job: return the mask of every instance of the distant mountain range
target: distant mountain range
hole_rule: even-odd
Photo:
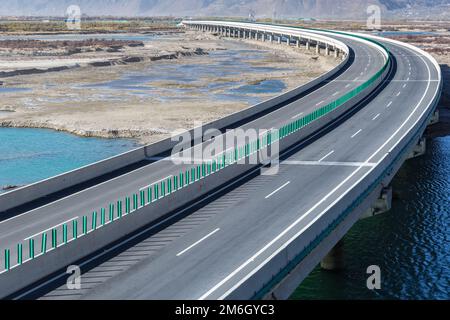
[[[384,15],[391,17],[412,17],[450,19],[450,0],[1,0],[0,15],[5,16],[65,16],[66,8],[72,5],[79,5],[82,13],[89,16],[169,16],[247,16],[251,14],[258,18],[264,17],[269,18],[363,18],[367,16],[366,11],[367,7],[372,4],[379,5]]]

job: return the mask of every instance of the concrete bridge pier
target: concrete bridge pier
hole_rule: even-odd
[[[299,37],[296,41],[296,47],[299,48],[300,48],[300,39]]]
[[[438,123],[439,121],[439,111],[440,110],[436,109],[433,114],[432,117],[431,117],[428,125],[432,125]]]
[[[335,47],[334,48],[334,57],[337,58],[339,57],[339,49]]]
[[[265,42],[266,40],[266,34],[264,33],[262,33],[262,42]]]
[[[326,44],[325,53],[326,56],[329,56],[330,54],[330,49],[328,44]]]
[[[318,41],[316,44],[316,54],[320,54],[320,44]]]
[[[380,197],[372,204],[370,208],[365,211],[360,217],[360,220],[384,213],[390,210],[392,206],[392,187],[390,186],[382,189],[381,192]]]
[[[425,154],[426,150],[426,139],[425,137],[421,137],[418,141],[416,145],[414,145],[414,146],[408,155],[406,159],[406,160],[420,156]]]
[[[310,50],[310,42],[308,39],[306,42],[306,50]]]
[[[271,34],[270,33],[269,38],[270,43],[273,43],[273,34]]]
[[[344,268],[344,254],[343,241],[339,240],[337,243],[323,259],[320,263],[321,268],[325,270],[339,270]]]

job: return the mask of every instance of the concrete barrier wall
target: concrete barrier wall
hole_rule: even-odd
[[[133,164],[143,160],[148,157],[154,156],[172,149],[176,145],[178,140],[176,138],[167,138],[160,141],[92,164],[34,183],[0,195],[0,213],[24,204],[96,178],[103,175]],[[237,122],[249,118],[274,107],[294,97],[303,93],[339,72],[346,64],[349,58],[348,53],[344,60],[337,66],[328,72],[307,83],[292,90],[263,102],[207,124],[203,125],[203,132],[211,128],[223,130]],[[189,132],[192,137],[195,129],[191,129]]]
[[[194,200],[193,194],[200,198],[223,185],[227,181],[233,181],[252,169],[257,169],[258,164],[233,164],[161,199],[156,202],[140,208],[134,212],[82,236],[77,239],[26,262],[0,275],[0,298],[16,292],[24,287],[41,279],[100,249],[142,227],[185,205]],[[345,113],[353,105],[365,98],[368,92],[373,90],[386,74],[377,81],[343,105],[339,107],[305,127],[280,140],[280,150],[285,150]],[[40,248],[41,244],[39,237],[35,244],[35,248]],[[26,243],[23,252],[27,252]],[[58,238],[61,239],[61,229]],[[93,221],[89,220],[89,227]],[[81,226],[81,221],[77,224]]]

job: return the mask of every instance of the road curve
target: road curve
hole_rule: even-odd
[[[385,83],[385,87],[359,110],[345,121],[307,145],[292,151],[282,161],[277,175],[258,175],[218,197],[213,201],[197,209],[190,215],[155,233],[86,273],[84,277],[93,279],[78,292],[68,292],[64,287],[56,288],[48,293],[43,298],[126,299],[216,299],[233,298],[240,287],[274,259],[293,241],[311,242],[311,227],[331,214],[332,209],[349,193],[368,183],[372,176],[413,130],[417,131],[430,113],[440,89],[441,77],[434,60],[411,47],[391,41],[380,40],[389,49],[396,66],[391,78]],[[99,196],[88,197],[82,192],[60,201],[7,220],[0,221],[0,242],[10,245],[59,221],[63,222],[74,217],[74,212],[81,212],[108,202],[119,192],[125,192],[150,180],[165,176],[171,172],[170,168],[165,171],[165,162],[155,162],[134,172],[117,178],[121,183],[103,184],[88,191]],[[332,98],[335,92],[349,90],[376,73],[385,62],[379,50],[342,35],[327,34],[346,43],[354,52],[354,62],[334,80],[310,94],[246,125],[250,127],[266,128],[286,122],[299,113],[314,109],[319,102]],[[64,210],[69,205],[72,210]],[[129,259],[134,256],[140,259]]]

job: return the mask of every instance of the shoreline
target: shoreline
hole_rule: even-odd
[[[69,111],[64,103],[49,103],[37,106],[29,101],[36,98],[27,98],[28,93],[10,93],[11,98],[0,104],[0,126],[18,128],[40,128],[66,132],[84,137],[117,138],[135,139],[141,144],[148,144],[170,136],[174,129],[189,129],[196,121],[207,122],[212,121],[250,106],[243,101],[203,99],[200,92],[212,84],[226,84],[240,81],[250,86],[256,86],[263,81],[274,80],[284,82],[285,91],[307,82],[332,68],[338,62],[334,58],[321,56],[314,61],[315,54],[304,50],[273,45],[264,45],[250,41],[222,39],[213,35],[201,34],[189,31],[183,34],[188,40],[180,44],[177,38],[153,41],[140,48],[131,48],[131,51],[144,50],[147,54],[132,55],[127,52],[126,57],[132,61],[125,63],[110,63],[111,59],[96,66],[82,65],[76,68],[63,70],[59,72],[24,75],[19,75],[6,78],[9,83],[1,88],[11,88],[20,86],[21,82],[34,93],[45,81],[56,81],[60,83],[89,84],[101,83],[105,81],[115,81],[128,72],[137,72],[143,69],[157,67],[162,60],[167,60],[168,66],[180,66],[195,62],[189,58],[196,55],[195,63],[209,68],[209,59],[218,59],[213,57],[203,59],[199,56],[208,56],[209,52],[226,50],[236,47],[248,47],[252,50],[263,49],[266,57],[261,61],[249,59],[248,64],[257,68],[263,68],[272,65],[279,70],[262,74],[254,73],[245,73],[225,78],[211,74],[208,78],[196,79],[195,83],[178,83],[174,81],[157,81],[152,83],[151,88],[156,90],[158,96],[169,99],[168,102],[157,101],[153,98],[128,97],[122,102],[123,96],[118,94],[114,96],[118,101],[87,101],[96,91],[92,89],[80,89],[77,97],[72,90],[53,93],[46,88],[38,91],[40,100],[49,98],[62,99],[66,96],[73,96],[81,101]],[[251,93],[246,96],[263,101],[281,93]],[[181,91],[186,99],[178,100],[165,93],[168,88]],[[214,88],[214,94],[227,94]],[[23,105],[17,106],[19,100],[26,101]],[[151,111],[156,112],[158,117],[152,116]],[[206,94],[210,94],[212,90],[206,90]],[[289,67],[296,70],[287,71]],[[87,113],[92,118],[88,120]],[[121,117],[127,118],[124,122]]]

